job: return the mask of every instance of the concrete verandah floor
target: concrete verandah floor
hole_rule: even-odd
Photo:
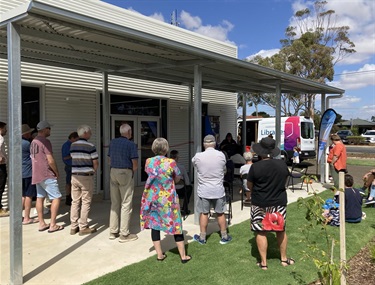
[[[90,216],[90,226],[98,229],[97,233],[84,236],[70,235],[70,220],[69,207],[62,203],[59,211],[58,224],[64,225],[65,229],[56,233],[38,232],[38,224],[23,225],[23,275],[24,284],[81,284],[128,265],[145,259],[155,254],[151,239],[149,230],[140,232],[139,217],[140,200],[143,188],[137,187],[134,194],[133,211],[131,226],[131,232],[138,234],[139,240],[120,244],[117,240],[109,240],[109,221],[110,201],[103,201],[101,196],[96,196],[92,205]],[[10,258],[9,253],[9,217],[2,217],[0,221],[1,245],[1,271],[0,284],[10,284],[9,262]],[[239,184],[234,186],[234,196],[232,225],[249,219],[249,207],[245,207],[241,212],[240,196],[238,192]],[[194,215],[190,214],[183,224],[186,243],[191,242],[194,234],[199,233],[199,225],[194,224]],[[305,189],[293,191],[287,190],[289,203],[294,202],[300,197],[304,197],[308,195]],[[162,237],[162,244],[163,250],[169,250],[175,247],[173,236]],[[208,234],[218,230],[217,224],[214,219],[210,219]],[[313,188],[317,191],[326,190],[320,183],[312,183]],[[189,208],[193,209],[193,196]],[[46,215],[46,223],[50,215]],[[194,256],[194,251],[188,253]],[[235,235],[232,242],[236,242]]]

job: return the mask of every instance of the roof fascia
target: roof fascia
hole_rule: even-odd
[[[0,29],[6,28],[7,24],[10,22],[15,22],[24,18],[27,17],[28,13],[28,11],[30,8],[30,2],[29,2],[22,4],[19,6],[4,13],[0,14]]]

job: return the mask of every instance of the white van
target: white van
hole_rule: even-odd
[[[296,145],[300,151],[300,159],[316,158],[315,137],[315,132],[314,123],[312,119],[308,117],[298,116],[292,116],[290,117],[281,117],[281,135],[280,148],[282,151],[282,156],[285,161],[290,161],[293,156],[293,149]],[[259,142],[262,138],[272,135],[274,139],[276,134],[275,122],[275,118],[248,118],[246,121],[246,142],[248,146],[255,142]],[[242,120],[238,120],[238,133],[242,138]]]

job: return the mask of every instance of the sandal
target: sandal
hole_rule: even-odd
[[[288,258],[285,260],[281,260],[281,262],[282,266],[286,267],[287,266],[295,264],[295,260],[292,258]]]
[[[188,255],[186,255],[187,259],[181,259],[181,262],[184,264],[188,262],[192,259],[192,256]]]
[[[257,266],[263,270],[268,270],[268,266],[266,265],[262,265],[261,262],[257,262]]]
[[[161,258],[157,257],[157,261],[164,261],[167,257],[168,256],[164,253],[163,252],[163,257]]]

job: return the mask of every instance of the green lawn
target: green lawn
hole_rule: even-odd
[[[347,163],[348,165],[359,166],[365,166],[374,167],[374,159],[354,159],[349,158],[347,159]]]
[[[143,261],[128,266],[92,281],[87,284],[150,284],[200,284],[204,285],[211,284],[277,284],[281,285],[292,284],[308,284],[318,278],[316,267],[311,260],[302,260],[302,251],[306,250],[307,245],[299,229],[305,222],[305,209],[300,209],[296,203],[288,205],[287,232],[289,240],[288,247],[288,256],[296,259],[296,264],[285,268],[280,265],[275,235],[269,234],[268,265],[268,271],[264,271],[256,266],[258,255],[254,235],[249,228],[249,220],[229,228],[233,241],[226,245],[219,245],[219,235],[215,233],[208,237],[207,244],[203,246],[195,242],[187,244],[187,252],[193,256],[193,260],[186,264],[181,263],[176,249],[167,252],[168,258],[163,262],[157,262],[155,256]],[[346,224],[347,259],[353,256],[375,236],[375,208],[362,208],[367,214],[367,218],[359,224]],[[314,230],[310,233],[315,237],[317,243],[322,243],[323,239],[319,234],[319,230]],[[339,240],[339,227],[329,227],[329,231]],[[331,191],[326,191],[321,194],[323,199],[330,197]],[[336,251],[338,259],[339,244],[337,244]],[[250,211],[246,207],[244,211]]]

